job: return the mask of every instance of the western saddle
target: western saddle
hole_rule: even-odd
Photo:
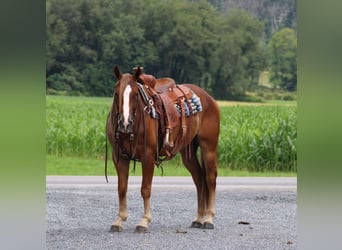
[[[176,84],[172,78],[162,78],[156,79],[154,76],[146,74],[142,72],[139,76],[138,82],[142,84],[152,98],[157,114],[158,112],[160,127],[160,133],[163,139],[162,146],[166,154],[166,159],[170,159],[174,157],[179,150],[185,146],[188,129],[186,122],[186,117],[187,115],[191,125],[191,115],[195,113],[190,111],[186,112],[186,108],[191,107],[191,98],[195,95],[188,87]],[[175,142],[173,141],[172,130],[180,123],[180,129]],[[137,68],[132,68],[136,72]],[[141,66],[139,70],[142,70]]]

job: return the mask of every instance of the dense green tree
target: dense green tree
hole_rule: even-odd
[[[217,13],[211,5],[205,2],[194,4],[190,4],[184,1],[173,1],[169,8],[164,10],[170,13],[166,15],[169,17],[168,23],[163,23],[162,28],[161,36],[153,38],[157,40],[156,45],[159,58],[159,67],[158,71],[160,75],[173,76],[177,82],[190,82],[199,83],[203,75],[207,74],[210,62],[210,57],[214,50],[217,43],[216,24],[218,20],[216,16]],[[160,19],[156,19],[152,21],[157,24]]]
[[[157,77],[173,77],[178,83],[191,82],[204,88],[217,98],[224,99],[241,98],[247,91],[256,85],[259,73],[265,66],[265,55],[262,49],[264,37],[262,23],[250,14],[242,11],[230,11],[225,14],[205,0],[194,1],[180,0],[169,1],[151,0],[115,0],[46,0],[46,44],[47,56],[46,79],[47,94],[111,96],[114,84],[112,69],[115,64],[119,65],[121,70],[130,72],[134,66],[143,66],[147,73],[153,74]],[[225,1],[210,1],[224,7]],[[258,9],[253,7],[251,11]]]
[[[275,88],[279,87],[285,90],[291,91],[295,91],[297,88],[297,40],[293,29],[285,28],[277,32],[273,35],[269,43],[270,59],[270,80]]]
[[[212,67],[213,74],[215,78],[214,95],[218,98],[222,99],[233,98],[240,98],[244,95],[246,90],[257,84],[260,71],[266,66],[266,62],[261,43],[263,25],[244,11],[235,11],[237,12],[232,12],[226,17],[221,26],[221,35],[219,39],[219,43],[216,51],[213,57],[213,62],[215,62]]]
[[[60,93],[73,94],[82,94],[84,91],[83,83],[78,77],[82,74],[75,65],[80,63],[80,57],[78,56],[79,48],[78,37],[76,33],[80,24],[78,10],[78,6],[75,1],[60,0],[60,2],[48,0],[46,5],[47,19],[46,18],[47,32],[46,44],[47,50],[47,93],[53,93],[56,91]]]
[[[223,13],[228,13],[237,9],[242,9],[246,11],[251,15],[255,17],[259,20],[263,22],[264,26],[265,39],[268,41],[273,34],[282,28],[286,27],[296,29],[297,15],[296,8],[297,4],[297,0],[207,0],[212,4],[219,10]]]

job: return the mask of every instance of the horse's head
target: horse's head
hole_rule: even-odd
[[[137,114],[137,111],[141,105],[140,106],[140,102],[138,84],[139,75],[142,73],[142,68],[138,67],[133,75],[128,73],[122,74],[120,73],[119,69],[116,65],[114,68],[114,74],[117,78],[117,82],[114,89],[114,100],[115,110],[117,122],[117,128],[118,132],[127,133],[131,133],[133,128],[133,124]]]

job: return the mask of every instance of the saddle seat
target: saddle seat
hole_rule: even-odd
[[[154,88],[157,93],[159,94],[167,92],[170,89],[172,89],[176,87],[176,85],[175,81],[171,78],[158,78],[160,79],[156,79],[156,83]]]

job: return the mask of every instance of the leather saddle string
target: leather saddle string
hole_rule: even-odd
[[[184,99],[178,99],[178,103],[180,107],[180,113],[181,111],[180,120],[180,129],[177,136],[176,142],[174,147],[171,151],[172,155],[175,155],[178,151],[184,147],[186,137],[187,129],[185,118],[185,111],[184,102],[186,102],[187,101],[185,93],[182,90],[182,89],[177,86],[176,86],[182,93],[184,97]]]
[[[192,118],[193,120],[192,115],[190,110],[191,106],[189,103],[187,97],[185,93],[181,87],[177,86],[177,87],[183,94],[185,98],[184,102],[187,102],[187,104],[189,108],[189,113],[188,120],[189,126],[187,126],[185,125],[186,121],[185,123],[186,118],[184,116],[184,124],[183,122],[182,126],[186,126],[185,132],[185,133],[189,133],[189,138],[191,138],[191,134]],[[192,155],[192,151],[193,143],[191,142],[187,145],[186,150],[186,156],[189,160],[190,159]]]

